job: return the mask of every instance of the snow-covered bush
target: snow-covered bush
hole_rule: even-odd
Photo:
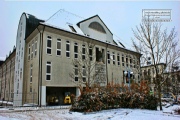
[[[105,87],[101,87],[97,86],[95,87],[87,88],[83,91],[81,91],[81,95],[76,99],[75,100],[72,96],[72,106],[71,111],[86,112],[98,111],[107,109],[118,108],[136,108],[147,109],[156,110],[157,108],[157,99],[153,96],[149,94],[149,89],[145,82],[141,81],[143,82],[139,85],[137,84],[132,84],[130,90],[127,86],[123,85],[113,84],[114,83],[109,84]]]

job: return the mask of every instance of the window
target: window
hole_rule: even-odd
[[[151,75],[151,69],[148,69],[148,75]]]
[[[37,54],[37,40],[35,40],[35,44],[34,49],[35,47],[34,56],[35,58]]]
[[[82,58],[84,61],[85,57],[85,52],[86,54],[85,49],[85,45],[82,45]]]
[[[93,53],[92,48],[90,45],[89,50],[89,58],[91,62],[92,60],[92,53],[93,55],[92,51]]]
[[[78,43],[74,43],[74,58],[78,58]]]
[[[61,39],[57,39],[57,48],[56,55],[60,56],[61,54]]]
[[[152,68],[152,72],[154,75],[154,68]]]
[[[47,36],[47,54],[51,54],[51,43],[52,39],[51,36]]]
[[[21,58],[23,57],[23,49],[22,47]]]
[[[74,32],[76,33],[76,31],[72,25],[69,25],[70,29]]]
[[[31,60],[33,58],[33,54],[34,46],[34,41],[32,41],[32,45],[31,52]]]
[[[86,82],[86,70],[84,65],[82,69],[83,75],[83,82]]]
[[[122,66],[124,66],[124,55],[122,53]]]
[[[135,61],[135,57],[133,57],[133,60],[134,68],[136,68]]]
[[[51,62],[47,62],[46,65],[46,80],[51,80]]]
[[[120,65],[120,57],[118,52],[117,57],[117,63],[119,67]]]
[[[75,65],[75,81],[78,81],[78,67],[79,66]]]
[[[32,86],[30,86],[30,92],[32,92]]]
[[[130,67],[132,67],[132,57],[130,55]]]
[[[32,69],[33,65],[31,63],[30,70],[30,82],[32,82]]]
[[[106,32],[103,27],[102,25],[97,22],[94,22],[90,23],[89,27],[100,32],[105,33],[106,33]]]
[[[110,54],[108,50],[107,53],[107,61],[110,65]]]
[[[30,45],[29,43],[28,54],[28,60],[30,60]]]
[[[115,66],[115,54],[116,53],[112,52],[113,63]]]
[[[70,42],[68,41],[66,41],[66,57],[70,57]]]
[[[128,67],[128,55],[126,55],[126,67]]]

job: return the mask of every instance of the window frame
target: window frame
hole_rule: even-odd
[[[38,56],[37,55],[37,38],[35,39],[34,48],[34,57]]]
[[[74,55],[74,59],[78,59],[78,47],[78,43],[75,42],[74,45]],[[75,51],[76,49],[77,49],[77,51]],[[77,48],[76,48],[76,47],[77,47]]]
[[[62,39],[58,38],[56,44],[56,54],[57,56],[61,56],[61,40]],[[60,44],[60,49],[58,48],[58,44]],[[59,51],[60,54],[59,55],[57,54]]]
[[[51,61],[47,61],[46,64],[46,81],[51,81],[52,79],[51,75],[52,76],[51,74],[52,72],[52,62]],[[50,73],[47,73],[47,67],[50,66]],[[47,75],[49,75],[50,76],[50,80],[47,80]]]
[[[78,65],[75,65],[74,68],[75,72],[74,70],[74,77],[75,75],[74,81],[77,82],[79,81],[78,72]],[[77,73],[76,75],[76,71],[77,69]],[[77,81],[76,79],[77,77]]]
[[[46,54],[51,55],[52,54],[52,37],[51,36],[47,36],[46,45]],[[48,41],[50,41],[51,43],[50,47],[48,47]],[[48,50],[50,50],[50,53],[48,53]]]
[[[85,60],[86,58],[86,45],[84,44],[82,44],[82,60]]]
[[[28,60],[30,60],[31,53],[30,48],[31,46],[29,42],[28,49]],[[16,56],[18,57],[18,55]],[[17,59],[18,59],[19,58],[17,58]]]
[[[89,59],[91,61],[93,60],[93,48],[91,46],[89,47]],[[92,51],[90,52],[90,51]],[[91,54],[90,53],[91,53]]]
[[[112,56],[113,60],[112,58],[113,64],[114,65],[115,65],[115,61],[116,63],[115,58],[115,52],[112,52]]]
[[[33,59],[33,55],[34,45],[34,39],[32,42],[31,48],[32,46],[31,50],[32,48],[31,53],[31,59]]]
[[[32,79],[33,69],[33,65],[31,63],[30,68],[30,83],[32,83]]]
[[[66,57],[69,58],[70,58],[70,41],[67,40],[66,42]],[[69,51],[67,51],[67,44],[69,47]],[[69,55],[68,57],[67,55],[68,53]]]
[[[123,53],[121,59],[122,57],[122,66],[125,66],[124,54]]]
[[[86,72],[86,67],[85,66],[86,65],[82,66],[82,80],[85,84],[87,75]],[[84,72],[85,70],[85,74],[84,76]],[[85,78],[85,82],[84,80]]]
[[[121,54],[117,53],[117,65],[120,66],[120,55]]]

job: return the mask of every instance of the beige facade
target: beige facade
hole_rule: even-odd
[[[7,86],[13,86],[13,81],[5,87],[5,76],[10,76],[11,77],[6,77],[8,81],[12,81],[13,77],[13,69],[7,75],[3,72],[5,68],[3,63],[1,67],[0,72],[2,74],[1,81],[1,90],[7,91],[7,93],[13,91],[16,98],[15,100],[22,100],[14,105],[18,105],[28,103],[35,103],[41,106],[51,105],[52,99],[57,98],[58,100],[58,104],[62,104],[65,96],[68,91],[71,94],[79,95],[80,93],[79,89],[76,83],[79,80],[71,77],[70,78],[70,73],[74,71],[75,66],[71,63],[77,56],[81,56],[89,57],[83,53],[83,47],[87,48],[87,43],[91,43],[95,45],[93,50],[95,54],[91,57],[96,58],[92,62],[96,65],[92,73],[95,74],[96,73],[96,69],[99,65],[103,66],[104,71],[102,71],[101,76],[104,82],[102,85],[105,85],[109,82],[117,83],[121,84],[124,83],[128,85],[126,82],[126,78],[123,71],[130,71],[134,73],[132,79],[136,82],[140,82],[140,58],[141,54],[127,49],[122,46],[119,46],[113,39],[113,35],[111,32],[99,17],[97,15],[80,22],[76,25],[67,25],[71,29],[67,30],[63,29],[49,25],[43,22],[39,23],[39,24],[30,35],[27,36],[23,45],[23,56],[21,60],[23,63],[21,66],[23,70],[22,75],[18,75],[21,73],[15,73],[15,77],[14,81],[15,81],[17,85],[22,83],[22,93],[17,92],[21,89],[14,84],[15,89]],[[5,97],[3,91],[1,98],[9,99],[11,97]],[[99,78],[97,76],[94,80],[97,84],[102,84],[97,82]],[[16,79],[16,75],[22,80],[22,82]],[[87,81],[87,76],[84,76],[85,83]],[[20,68],[15,68],[14,70],[18,72]],[[5,63],[9,64],[8,58]],[[11,58],[15,60],[15,55],[16,54]],[[22,42],[17,41],[17,45]],[[83,66],[82,70],[86,70]],[[22,99],[23,100],[19,99],[22,95]]]
[[[13,50],[2,64],[1,63],[0,70],[0,74],[1,84],[0,82],[1,86],[1,91],[0,89],[1,93],[0,95],[1,99],[0,97],[1,100],[10,101],[12,102],[13,101],[14,85],[14,77],[15,61],[15,53],[16,49],[14,48]]]
[[[156,74],[155,70],[154,65],[149,65],[141,67],[141,79],[144,80],[148,80],[150,84],[150,86],[152,90],[152,91],[156,91],[155,90],[154,78],[156,77]],[[157,70],[158,74],[163,75],[165,67],[165,64],[163,63],[159,63],[157,66],[158,69]]]
[[[46,100],[48,96],[46,92],[48,92],[47,87],[60,88],[71,88],[75,90],[71,93],[79,94],[75,91],[77,91],[77,87],[74,83],[69,75],[74,69],[72,62],[75,58],[74,57],[74,53],[75,55],[74,48],[76,42],[79,50],[82,49],[82,45],[90,42],[95,45],[94,51],[97,53],[95,50],[104,51],[102,56],[102,61],[104,61],[104,65],[107,73],[105,78],[107,83],[108,82],[120,83],[119,84],[125,83],[123,76],[124,72],[129,69],[134,72],[134,79],[137,83],[139,74],[138,73],[139,65],[140,54],[115,45],[104,42],[70,32],[61,30],[62,29],[53,28],[47,25],[39,25],[37,29],[28,37],[26,41],[25,66],[26,70],[24,74],[26,80],[24,86],[24,91],[30,92],[35,91],[37,94],[39,89],[41,89],[41,92],[45,95],[40,95],[41,97],[44,96]],[[47,66],[50,66],[51,71],[50,72],[50,80],[47,80]],[[67,50],[66,46],[68,40],[69,49],[68,54],[69,52],[69,57],[66,56]],[[57,43],[59,39],[61,45],[60,49],[57,49]],[[30,82],[31,74],[31,65],[32,67],[32,82]],[[32,47],[36,42],[37,44],[37,49]],[[48,41],[50,41],[51,47],[47,47]],[[61,51],[61,55],[57,55],[57,50]],[[49,55],[47,52],[49,48],[51,52]],[[37,56],[34,55],[35,50],[37,50]],[[47,101],[44,103],[42,99],[42,103],[47,105]],[[79,57],[82,53],[77,53]],[[38,86],[42,86],[43,89],[39,88]],[[108,58],[108,52],[110,58]],[[93,61],[97,63],[99,61]],[[26,103],[26,98],[24,100]],[[41,31],[41,33],[38,32]],[[116,57],[119,56],[119,58]],[[110,63],[107,62],[110,61]],[[41,78],[42,75],[42,80]],[[62,91],[57,91],[60,92]],[[33,52],[32,51],[33,48]]]

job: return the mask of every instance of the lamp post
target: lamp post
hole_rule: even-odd
[[[134,74],[133,73],[130,69],[124,72],[125,77],[127,75],[128,75],[129,87],[130,90],[130,74]]]

